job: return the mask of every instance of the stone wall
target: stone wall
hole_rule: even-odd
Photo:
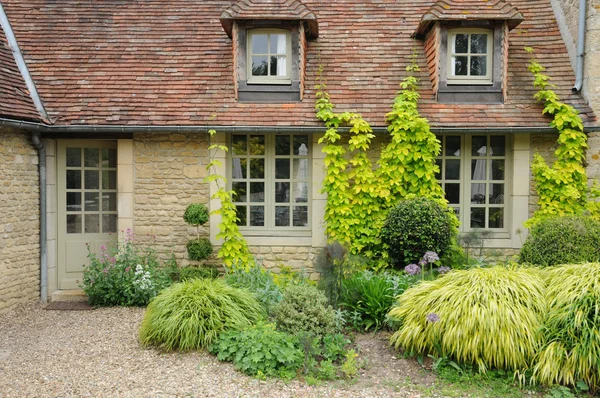
[[[39,188],[38,159],[37,153],[28,136],[21,132],[13,130],[0,130],[0,313],[4,312],[20,303],[32,302],[39,298]]]
[[[302,247],[254,246],[251,251],[255,259],[266,268],[278,274],[283,267],[291,268],[293,271],[306,273],[312,279],[318,279],[319,275],[315,266],[318,262],[318,257],[324,254],[324,248]]]

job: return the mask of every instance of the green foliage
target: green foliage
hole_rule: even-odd
[[[209,219],[209,211],[207,207],[203,204],[199,203],[191,203],[186,209],[183,217],[185,222],[193,226],[197,226],[205,224]]]
[[[340,333],[334,334],[328,334],[323,337],[322,342],[322,349],[320,353],[323,358],[327,361],[332,362],[336,362],[340,360],[345,357],[346,353],[346,347],[350,344],[350,340],[347,339],[344,335]]]
[[[437,201],[423,197],[400,201],[389,213],[381,232],[383,242],[387,245],[389,256],[395,265],[401,267],[418,262],[425,252],[432,251],[442,256],[451,249],[455,241],[457,233],[454,223],[455,218],[447,207],[443,206]]]
[[[219,360],[233,362],[236,368],[245,373],[252,376],[260,375],[281,377],[285,379],[293,378],[298,370],[302,365],[303,355],[298,346],[297,338],[282,332],[276,331],[273,324],[260,323],[247,329],[226,331],[220,334],[217,340],[210,348],[210,352],[217,355]]]
[[[541,349],[535,359],[533,370],[533,379],[544,384],[558,384],[587,387],[594,391],[600,389],[600,263],[566,265],[547,270],[546,277],[547,286],[546,301],[549,306],[545,323],[541,335],[543,336]]]
[[[217,269],[210,267],[199,267],[189,266],[175,269],[171,278],[176,281],[184,281],[194,279],[215,279],[219,276],[219,272]]]
[[[237,268],[229,269],[224,276],[225,283],[238,288],[244,288],[252,292],[268,313],[272,311],[273,307],[281,301],[283,297],[280,287],[276,284],[272,273],[257,264],[253,264],[250,268],[246,269],[242,268]]]
[[[226,267],[240,267],[245,268],[250,267],[253,263],[253,258],[250,252],[247,242],[239,230],[237,223],[239,220],[236,209],[232,197],[235,192],[226,190],[227,181],[224,177],[213,172],[213,167],[222,165],[220,161],[214,159],[205,167],[210,175],[205,178],[205,182],[216,184],[218,190],[213,194],[212,199],[218,199],[221,205],[220,208],[213,210],[210,214],[220,215],[219,231],[215,237],[223,242],[218,252],[217,257],[223,260]],[[217,150],[228,151],[227,146],[211,145],[209,151]],[[212,136],[217,133],[212,129],[209,133]]]
[[[391,337],[391,343],[397,348],[401,347],[407,352],[414,355],[436,354],[440,357],[452,358],[460,363],[473,364],[481,371],[491,368],[519,371],[528,368],[537,350],[538,334],[546,309],[544,298],[544,283],[536,269],[509,269],[501,267],[492,267],[453,272],[434,281],[423,282],[405,291],[390,312],[390,316],[400,321],[403,326]]]
[[[520,262],[544,266],[550,266],[562,264],[574,264],[600,261],[600,223],[588,217],[571,215],[560,217],[556,216],[544,218],[534,225],[520,253]]]
[[[353,327],[359,330],[371,331],[371,329],[375,331],[383,327],[386,321],[387,314],[394,303],[397,296],[405,291],[410,285],[409,277],[405,275],[396,275],[386,272],[377,274],[370,271],[362,271],[354,274],[342,282],[341,297],[341,303],[344,309],[360,315],[354,319]]]
[[[342,371],[346,378],[351,378],[357,375],[359,367],[357,357],[358,359],[358,355],[353,348],[352,350],[347,351],[344,362],[341,367],[341,371]]]
[[[140,341],[145,346],[151,345],[167,350],[179,350],[184,351],[204,348],[210,345],[221,332],[232,329],[244,329],[264,318],[265,314],[263,308],[249,291],[228,286],[225,282],[219,279],[194,279],[175,284],[164,290],[150,302],[141,325],[140,334]]]
[[[82,288],[87,296],[90,304],[96,306],[144,306],[163,289],[172,283],[167,270],[161,267],[155,253],[152,249],[139,249],[133,241],[133,234],[128,230],[128,236],[119,249],[118,253],[112,258],[108,253],[106,247],[102,246],[100,257],[88,250],[89,266],[84,267]]]
[[[600,219],[600,204],[595,199],[599,197],[600,189],[595,185],[589,189],[585,165],[585,151],[588,147],[582,120],[575,109],[571,106],[561,102],[556,93],[551,89],[550,78],[542,73],[545,69],[533,57],[528,66],[529,71],[534,75],[534,87],[539,90],[533,98],[544,104],[543,114],[547,114],[553,117],[550,126],[556,128],[559,133],[555,154],[556,160],[550,167],[539,154],[535,154],[532,167],[538,199],[538,208],[531,219],[526,222],[527,227],[533,226],[541,220],[549,216],[580,215],[587,211],[596,219]],[[526,48],[529,53],[533,53],[532,48]]]
[[[280,265],[279,267],[280,269],[278,273],[273,273],[272,275],[275,283],[282,291],[286,289],[289,285],[307,284],[316,285],[316,282],[309,279],[307,275],[304,271],[297,271],[288,266]]]
[[[336,317],[335,312],[332,307],[327,305],[327,300],[324,294],[315,287],[310,285],[291,285],[284,291],[282,301],[274,307],[273,314],[276,320],[278,329],[292,334],[297,335],[303,332],[311,333],[314,337],[319,338],[329,333],[334,333],[336,326]]]
[[[188,254],[189,259],[193,261],[199,261],[207,259],[212,254],[213,250],[212,244],[208,238],[201,238],[194,240],[190,240],[186,246]]]

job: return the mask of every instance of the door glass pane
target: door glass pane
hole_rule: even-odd
[[[489,228],[504,228],[504,222],[503,224],[504,216],[504,209],[502,208],[490,208],[489,211]]]
[[[308,135],[295,135],[294,138],[294,155],[301,156],[308,156],[309,152]]]
[[[475,157],[478,156],[486,156],[487,152],[487,136],[473,136],[472,139],[472,151],[471,155]]]
[[[505,203],[504,192],[504,184],[491,184],[490,187],[490,204],[503,204]]]
[[[294,159],[293,163],[294,165],[294,179],[300,180],[307,179],[308,177],[308,159]]]
[[[301,227],[304,226],[308,226],[308,207],[304,206],[295,206],[293,212],[293,226]]]
[[[93,170],[86,170],[85,173],[85,189],[99,189],[99,171]]]
[[[79,170],[67,170],[66,175],[66,188],[69,189],[81,189],[81,171]]]
[[[102,215],[102,232],[105,233],[116,233],[117,231],[117,215],[115,214],[106,214]]]
[[[254,182],[250,183],[251,192],[250,201],[256,203],[260,203],[264,202],[265,196],[265,184],[262,182]]]
[[[460,184],[447,184],[449,183],[445,184],[445,188],[446,198],[450,204],[459,204],[460,202]]]
[[[458,159],[450,159],[446,160],[446,172],[445,179],[448,180],[460,180],[460,160]]]
[[[81,167],[81,148],[67,148],[66,151],[66,166],[69,167]]]
[[[68,215],[66,216],[67,222],[67,233],[70,234],[77,234],[81,233],[82,229],[82,216],[78,214],[76,215]]]
[[[100,219],[98,214],[86,214],[85,217],[85,233],[98,233],[100,232],[100,228],[99,223]]]
[[[280,156],[285,155],[285,156],[290,155],[290,136],[286,135],[281,135],[283,136],[278,136],[277,135],[275,144],[276,148],[276,155]]]
[[[478,183],[474,184],[471,184],[471,203],[476,204],[485,204],[486,202],[486,184],[484,183]]]
[[[245,182],[235,182],[233,183],[232,184],[232,189],[234,193],[233,197],[233,201],[236,202],[246,202],[247,200],[247,183]]]
[[[486,54],[487,52],[487,34],[472,34],[471,37],[471,53],[482,54]]]
[[[251,206],[250,209],[250,226],[264,226],[264,206]]]
[[[460,156],[461,137],[457,136],[447,136],[446,139],[445,155],[448,156]]]
[[[102,210],[105,211],[117,211],[117,194],[115,193],[103,193],[102,198]]]
[[[237,219],[238,217],[237,225],[240,226],[247,226],[247,206],[239,205],[236,206]]]
[[[471,228],[485,228],[485,208],[471,208],[471,217],[470,224]]]
[[[247,175],[247,159],[233,158],[232,161],[232,178],[235,179],[245,179]]]
[[[441,159],[436,159],[435,163],[437,167],[437,169],[435,173],[435,177],[438,181],[439,180],[441,179],[442,165],[443,160]]]
[[[276,206],[275,209],[275,225],[278,226],[290,226],[290,209],[291,208],[287,207]]]
[[[290,187],[290,183],[288,182],[279,182],[275,184],[276,188],[276,202],[279,203],[289,203],[290,201],[290,193],[289,191]]]
[[[264,155],[265,153],[265,136],[263,135],[260,135],[256,136],[251,136],[249,141],[250,155]]]
[[[470,76],[486,76],[487,72],[487,56],[472,56],[470,60]]]
[[[80,192],[68,192],[66,193],[67,197],[66,209],[68,212],[75,211],[82,211],[81,194]]]
[[[295,203],[307,203],[308,201],[308,183],[304,182],[300,183],[294,183],[294,199]]]
[[[265,162],[264,159],[251,159],[250,162],[250,178],[260,178],[260,179],[264,178],[265,166],[264,167]]]
[[[96,192],[86,192],[85,195],[85,211],[99,211],[100,209],[100,193]]]
[[[98,148],[85,148],[84,151],[85,167],[92,167],[96,168],[99,167],[99,152],[100,152]]]
[[[275,172],[275,178],[278,179],[289,179],[290,177],[290,159],[276,159]]]
[[[491,151],[490,155],[497,156],[505,156],[506,150],[506,137],[504,136],[492,136],[490,142],[491,140]]]
[[[503,160],[492,160],[492,180],[504,180],[505,170],[505,161]]]
[[[235,155],[246,155],[247,153],[247,136],[243,135],[233,135],[232,140],[232,154]]]
[[[102,167],[106,167],[115,168],[117,167],[117,150],[115,149],[102,149]]]
[[[108,171],[104,170],[103,172],[102,170],[102,189],[117,189],[117,172],[115,171]]]
[[[487,179],[487,175],[486,171],[487,161],[484,159],[481,159],[477,160],[472,160],[471,163],[472,167],[471,178],[473,180],[485,180]]]

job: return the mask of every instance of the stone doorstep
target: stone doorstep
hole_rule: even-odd
[[[51,298],[52,302],[85,302],[89,301],[82,289],[73,289],[71,290],[59,290],[52,293]]]

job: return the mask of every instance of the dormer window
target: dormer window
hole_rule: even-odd
[[[292,57],[291,52],[291,32],[277,29],[268,30],[262,29],[253,29],[248,32],[247,60],[248,70],[248,84],[291,84],[291,61]]]
[[[493,48],[493,31],[481,29],[453,29],[448,31],[449,51],[448,61],[449,60],[447,80],[448,84],[492,84]]]

